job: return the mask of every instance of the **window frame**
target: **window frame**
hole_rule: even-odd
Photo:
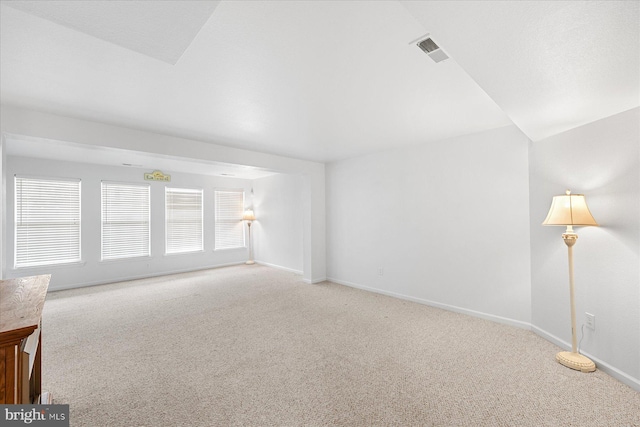
[[[67,266],[82,263],[82,180],[77,178],[33,176],[14,174],[14,216],[13,220],[14,244],[14,254],[13,265],[14,269],[50,268],[60,266]],[[50,235],[46,241],[39,240],[40,251],[53,250],[60,253],[59,258],[51,257],[34,261],[21,261],[21,258],[39,258],[32,252],[37,252],[37,248],[29,249],[29,242],[21,242],[21,236],[26,232],[19,227],[26,225],[26,231],[27,235],[31,234],[28,224],[32,224],[31,228],[35,228],[33,224],[38,224],[37,217],[61,215],[62,211],[61,205],[57,202],[58,209],[53,205],[41,207],[35,204],[36,199],[46,200],[60,202],[64,189],[60,188],[55,196],[50,196],[51,190],[45,192],[45,188],[33,189],[34,193],[28,195],[34,202],[34,206],[24,206],[29,203],[24,197],[25,187],[23,183],[29,181],[34,182],[73,185],[77,184],[73,191],[65,190],[72,196],[67,203],[73,203],[75,207],[66,213],[70,216],[62,221],[57,222],[58,226],[53,226],[54,222],[49,223],[50,233],[56,231],[62,235],[66,231],[72,230],[76,236],[71,244],[60,246],[61,242],[71,240],[67,238],[63,239]],[[24,216],[36,216],[30,221],[24,222]],[[62,256],[66,252],[75,255],[66,257]],[[43,194],[39,196],[34,191],[39,191]],[[20,254],[26,250],[26,255]],[[47,224],[45,221],[40,224]]]
[[[151,186],[147,183],[133,183],[102,180],[100,188],[101,212],[100,255],[101,262],[109,262],[151,257]],[[143,225],[146,224],[146,253],[141,253],[128,255],[124,252],[118,256],[113,256],[105,257],[105,186],[135,187],[146,189],[146,221],[140,221]],[[126,214],[134,215],[138,212],[126,212]],[[115,216],[124,212],[114,212]],[[113,222],[123,224],[123,220]]]
[[[236,188],[235,189],[223,188],[218,188],[214,190],[214,251],[219,251],[243,249],[247,248],[246,230],[242,216],[244,212],[245,200],[245,190]],[[241,194],[242,199],[240,203],[240,209],[237,221],[233,220],[219,221],[219,212],[220,204],[218,196],[218,193],[232,193]],[[227,245],[219,246],[220,225],[226,223],[230,224],[236,221],[239,223],[242,231],[242,244],[230,246]]]
[[[174,187],[165,186],[165,255],[176,255],[200,252],[204,251],[204,190],[201,188],[196,188]],[[169,208],[168,197],[171,192],[176,193],[182,192],[184,194],[200,194],[200,244],[198,248],[179,250],[175,250],[169,251],[170,247],[169,240],[173,233],[170,233],[170,224],[174,224],[174,221],[170,221],[169,214]]]

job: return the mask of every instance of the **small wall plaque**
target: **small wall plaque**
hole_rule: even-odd
[[[161,181],[169,182],[171,181],[171,177],[172,176],[163,174],[161,171],[156,170],[151,173],[145,173],[144,175],[144,179],[146,180]]]

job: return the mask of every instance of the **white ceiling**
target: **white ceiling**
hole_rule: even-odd
[[[514,123],[534,141],[640,105],[639,1],[551,1],[483,2],[435,1],[235,1],[209,2],[140,1],[30,2],[24,5],[2,0],[0,28],[0,102],[9,104],[240,148],[325,162],[492,129]],[[436,64],[411,42],[429,33],[452,58]],[[176,43],[148,44],[149,34],[176,35]],[[121,12],[130,18],[122,22]]]
[[[402,2],[419,21],[433,32],[460,64],[529,138],[534,141],[640,106],[640,1],[536,1],[464,1]]]
[[[44,1],[40,0],[36,1],[5,1],[9,6],[92,36],[162,61],[175,65],[215,9],[219,1],[191,1],[187,2],[165,1]]]

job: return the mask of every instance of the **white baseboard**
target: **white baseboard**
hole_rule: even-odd
[[[286,267],[266,262],[258,260],[254,261],[258,264],[266,266],[271,267],[285,271],[287,271],[295,274],[302,275],[303,273],[302,271],[293,269]]]
[[[317,278],[312,280],[307,279],[303,279],[304,282],[308,284],[315,284],[323,282],[329,280],[325,277],[321,278]]]
[[[297,270],[266,262],[257,260],[255,262],[258,264],[286,271],[291,272],[295,274],[301,275],[305,274],[301,270]],[[318,278],[311,280],[303,278],[303,282],[310,284],[315,284],[323,282],[327,280],[326,276],[321,278]]]
[[[625,373],[603,361],[592,355],[583,351],[579,352],[594,361],[598,369],[599,369],[616,379],[634,389],[640,392],[640,380]],[[571,346],[569,343],[550,333],[532,324],[531,326],[532,331],[546,340],[551,342],[565,350],[570,350]]]
[[[516,327],[518,328],[530,330],[531,326],[530,323],[525,322],[490,314],[455,306],[415,297],[370,287],[332,278],[328,278],[329,281],[339,284],[372,292],[381,294],[426,305],[450,311],[468,315]]]
[[[232,263],[218,264],[190,269],[185,269],[143,274],[139,275],[115,278],[104,280],[89,282],[84,282],[75,284],[58,286],[49,288],[50,292],[94,286],[123,282],[127,281],[143,279],[184,273],[193,272],[244,264],[244,262],[236,262]]]

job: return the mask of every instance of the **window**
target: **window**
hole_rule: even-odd
[[[165,199],[166,215],[165,219],[166,231],[166,253],[169,254],[189,252],[203,250],[203,210],[202,206],[203,190],[168,188],[165,188]]]
[[[150,185],[140,185],[102,182],[101,188],[102,218],[102,228],[101,232],[102,238],[101,248],[102,260],[106,260],[150,256]]]
[[[15,176],[15,268],[79,262],[81,258],[81,229],[80,180],[28,178]]]
[[[244,203],[244,191],[240,190],[221,190],[215,192],[215,250],[224,249],[239,248],[245,246],[244,230],[242,218]]]

